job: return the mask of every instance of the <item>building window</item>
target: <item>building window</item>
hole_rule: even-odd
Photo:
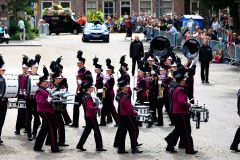
[[[41,17],[43,14],[43,10],[46,8],[52,8],[52,6],[53,2],[51,1],[44,1],[46,2],[42,2],[41,9],[41,14],[42,12]]]
[[[151,14],[152,12],[152,6],[151,8],[152,4],[151,6],[151,1],[142,1],[138,2],[140,3],[139,7],[140,5],[139,11],[140,13],[144,13]]]
[[[113,6],[113,2],[104,2],[104,18],[107,18],[108,14],[112,15],[110,16],[113,17],[113,10],[114,12],[113,8],[114,10]]]
[[[196,12],[198,13],[199,9],[198,10],[199,6],[199,2],[192,2],[191,5],[191,11],[193,15],[195,11]]]
[[[71,8],[71,2],[70,1],[68,2],[64,1],[60,1],[59,3],[62,7],[63,8]]]
[[[163,14],[172,14],[172,0],[166,0],[162,1],[163,10]]]
[[[87,11],[88,13],[88,10],[92,10],[96,11],[97,9],[97,2],[87,2],[86,12]]]

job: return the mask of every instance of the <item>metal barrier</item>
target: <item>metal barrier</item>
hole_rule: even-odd
[[[153,32],[152,27],[145,27],[143,33],[145,34],[144,37],[144,38],[149,39],[155,38],[153,36]]]
[[[47,38],[47,36],[49,33],[49,24],[47,23],[43,24],[39,24],[38,27],[38,31],[40,38]]]
[[[210,40],[209,43],[208,43],[212,50],[212,52],[216,52],[217,56],[219,52],[219,50],[220,50],[224,48],[224,43],[219,41]]]

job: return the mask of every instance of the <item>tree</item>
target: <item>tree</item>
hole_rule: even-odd
[[[17,13],[20,11],[28,11],[30,7],[30,3],[33,2],[37,2],[40,0],[5,0],[7,4],[7,7],[9,11],[12,11],[12,14],[11,19],[15,20],[17,23]]]

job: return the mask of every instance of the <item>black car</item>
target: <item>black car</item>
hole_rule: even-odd
[[[51,35],[51,33],[56,33],[54,34],[59,35],[61,33],[73,33],[75,35],[82,32],[82,28],[75,20],[73,16],[43,16],[43,19],[47,22],[45,23],[49,23],[49,35]]]

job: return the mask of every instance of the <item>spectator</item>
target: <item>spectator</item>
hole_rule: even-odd
[[[236,43],[237,38],[237,34],[235,33],[233,33],[233,43],[236,44],[235,41]]]
[[[188,26],[185,26],[184,30],[182,34],[183,38],[185,35],[188,31],[189,31]]]
[[[134,13],[133,15],[132,13],[132,22],[133,30],[134,32],[136,28],[137,18]]]
[[[171,24],[170,23],[167,27],[169,28],[169,31],[166,31],[166,33],[171,34],[177,34],[178,33],[175,27]]]
[[[223,13],[220,13],[220,23],[222,24],[224,22],[224,18]]]
[[[83,26],[84,24],[84,27],[87,22],[87,18],[83,13],[82,18],[83,25],[82,23]]]
[[[0,37],[4,36],[4,27],[1,23],[0,21]]]
[[[189,31],[185,34],[184,38],[185,36],[185,40],[189,40],[190,36],[190,31]]]
[[[127,33],[125,39],[125,41],[127,37],[131,37],[131,41],[132,39],[132,27],[133,29],[132,25],[131,18],[130,16],[126,22]]]
[[[19,22],[18,20],[18,24],[20,35],[20,39],[21,41],[25,41],[26,32],[25,31],[25,25],[22,18],[20,18]]]
[[[138,14],[137,19],[137,26],[138,26],[140,22],[142,19],[142,18],[141,14]]]
[[[114,16],[115,20],[118,20],[119,18],[118,14],[116,12]]]
[[[231,30],[235,30],[233,28],[233,17],[230,17],[229,24]]]
[[[160,30],[162,31],[166,31],[167,29],[167,27],[163,20],[161,20],[160,23]]]
[[[123,17],[124,19],[128,19],[128,17],[127,12],[125,12]]]
[[[123,16],[121,15],[119,19],[119,21],[121,24],[124,20]]]
[[[229,19],[225,18],[224,19],[223,28],[224,26],[225,30],[229,31],[230,30],[230,26],[228,22],[228,20]]]
[[[35,27],[35,19],[33,15],[32,15],[30,19],[31,25],[33,27]]]
[[[107,22],[109,23],[111,20],[111,15],[109,13],[107,17]]]
[[[208,46],[208,39],[204,39],[203,46],[200,47],[199,54],[199,62],[201,66],[201,77],[202,83],[209,83],[208,79],[209,71],[209,64],[212,63],[212,50],[210,46]]]
[[[131,42],[130,49],[130,58],[132,58],[132,75],[133,77],[135,73],[135,69],[136,63],[136,61],[139,69],[139,59],[140,61],[142,56],[143,58],[144,54],[144,50],[142,42],[140,41],[138,36],[135,36],[135,40]]]
[[[214,18],[212,24],[211,29],[212,27],[213,32],[217,38],[217,35],[218,37],[217,32],[220,27],[219,23],[218,23],[216,18]]]
[[[217,49],[223,49],[224,45],[224,44],[221,37],[219,37],[219,42],[217,47],[219,48]]]
[[[177,29],[175,30],[179,31],[179,29],[178,26],[179,28],[178,24],[178,20],[175,18],[174,17],[173,26]]]
[[[166,23],[169,24],[173,24],[172,20],[169,14],[168,13]]]
[[[237,37],[237,39],[235,41],[235,45],[236,45],[240,46],[240,33]]]
[[[218,41],[218,39],[216,35],[214,33],[213,35],[212,29],[209,29],[208,32],[207,36],[208,36],[210,40],[213,40]]]

